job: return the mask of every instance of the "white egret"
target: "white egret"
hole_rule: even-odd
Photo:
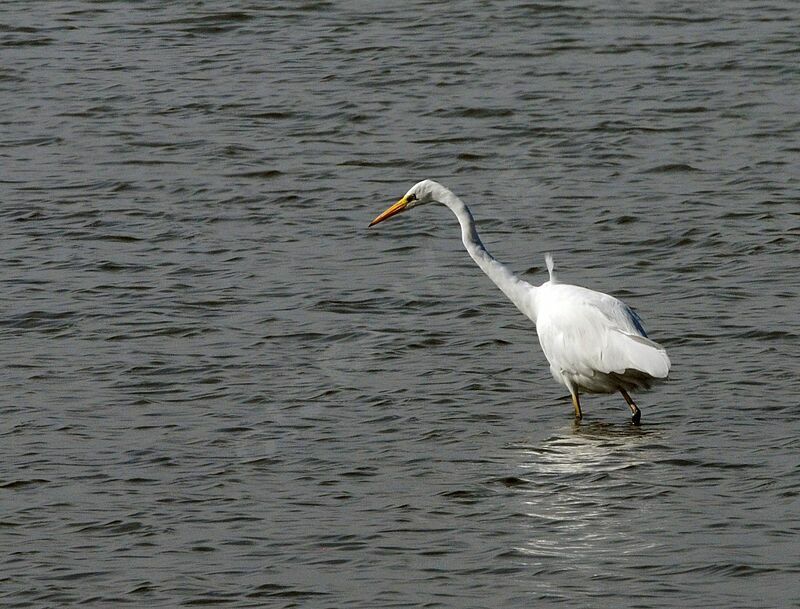
[[[444,204],[454,213],[460,223],[463,243],[469,255],[520,311],[534,322],[541,347],[549,363],[552,376],[570,391],[577,419],[582,419],[580,393],[612,393],[619,391],[631,409],[633,424],[640,424],[641,411],[627,392],[637,389],[647,389],[654,381],[666,378],[670,368],[670,361],[664,348],[647,337],[640,318],[629,306],[612,296],[579,286],[560,283],[555,274],[552,256],[545,256],[550,280],[539,286],[533,286],[515,275],[487,251],[477,233],[474,219],[469,209],[454,193],[435,181],[425,180],[416,184],[397,202],[374,219],[369,227],[417,206],[433,202]]]

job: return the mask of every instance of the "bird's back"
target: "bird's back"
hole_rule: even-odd
[[[629,389],[648,386],[653,380],[667,377],[670,365],[669,358],[661,346],[647,338],[640,319],[625,303],[609,295],[578,286],[549,281],[538,288],[536,295],[536,325],[540,343],[556,380],[568,386],[572,384],[589,392],[611,392],[621,388]]]

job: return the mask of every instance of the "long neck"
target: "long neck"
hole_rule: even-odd
[[[534,299],[532,297],[535,287],[519,278],[507,267],[495,259],[484,246],[477,232],[474,219],[468,207],[456,195],[448,191],[438,198],[444,204],[452,210],[460,223],[463,243],[470,256],[483,271],[515,305],[520,311],[527,315],[533,314]]]

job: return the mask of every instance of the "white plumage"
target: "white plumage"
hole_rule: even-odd
[[[610,295],[558,281],[552,256],[547,253],[546,260],[550,280],[537,287],[523,281],[490,255],[479,238],[472,215],[466,205],[448,189],[431,180],[423,180],[410,189],[403,198],[372,221],[371,226],[413,207],[430,202],[439,202],[451,209],[459,221],[464,245],[471,257],[520,310],[535,323],[540,344],[549,363],[553,377],[570,391],[577,419],[582,418],[579,393],[612,393],[619,390],[631,409],[633,422],[639,424],[641,413],[627,392],[637,389],[647,389],[654,381],[666,378],[670,368],[670,361],[664,348],[647,337],[640,319],[630,307]]]

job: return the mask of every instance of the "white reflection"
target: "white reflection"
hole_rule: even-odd
[[[633,557],[653,547],[653,543],[636,531],[636,518],[644,497],[653,492],[647,481],[647,447],[659,434],[630,426],[615,426],[604,424],[576,425],[570,432],[547,439],[538,446],[518,446],[523,459],[519,464],[520,474],[529,484],[520,489],[521,510],[529,517],[524,533],[528,537],[515,549],[524,562],[542,572],[572,573],[588,582],[594,578],[619,577],[621,568],[636,567]],[[547,579],[538,583],[548,588]]]

